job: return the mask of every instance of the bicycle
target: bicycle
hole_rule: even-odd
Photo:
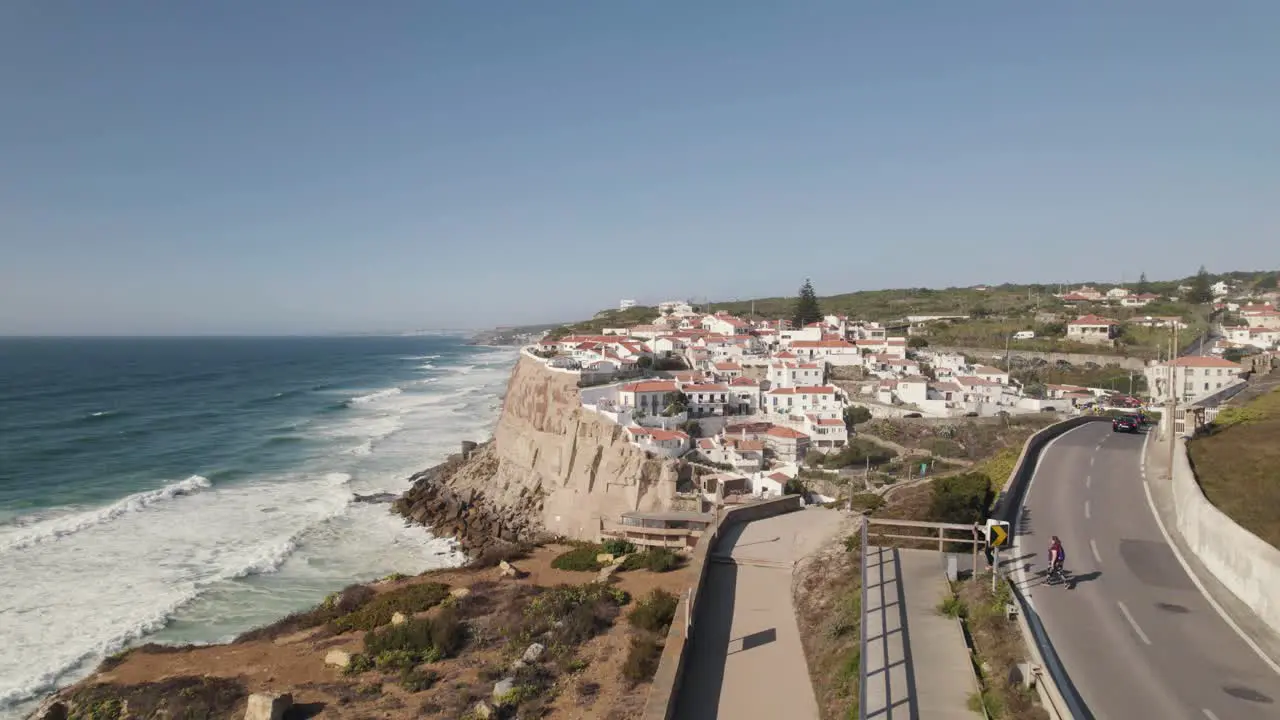
[[[1048,584],[1065,583],[1067,579],[1067,572],[1065,569],[1063,559],[1052,562],[1048,571],[1046,580]]]

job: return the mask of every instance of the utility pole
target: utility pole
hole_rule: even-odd
[[[1173,347],[1171,351],[1170,368],[1171,381],[1170,382],[1171,398],[1169,414],[1169,451],[1168,464],[1170,481],[1172,481],[1176,442],[1175,423],[1177,408],[1177,401],[1178,395],[1176,366],[1178,347],[1178,327],[1175,322],[1172,339]]]

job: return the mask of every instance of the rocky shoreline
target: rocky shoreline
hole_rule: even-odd
[[[540,521],[542,510],[542,493],[531,490],[522,490],[518,501],[511,505],[499,505],[477,489],[455,490],[449,482],[463,466],[492,462],[496,471],[497,460],[492,454],[492,440],[482,446],[465,442],[463,453],[451,455],[445,462],[411,476],[412,487],[392,503],[392,511],[413,523],[427,527],[435,535],[442,538],[453,538],[469,559],[474,560],[493,550],[501,550],[542,540],[545,534]]]

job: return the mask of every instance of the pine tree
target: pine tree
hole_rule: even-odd
[[[1146,294],[1150,292],[1150,287],[1145,272],[1141,273],[1135,290],[1137,294]]]
[[[820,321],[824,317],[815,292],[810,280],[806,278],[805,282],[801,287],[797,296],[792,321],[795,328],[801,328],[811,323]]]
[[[1213,301],[1213,295],[1209,276],[1204,266],[1201,266],[1197,274],[1191,282],[1191,289],[1187,292],[1186,297],[1187,301],[1192,303],[1201,304],[1209,303]]]

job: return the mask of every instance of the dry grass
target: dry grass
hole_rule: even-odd
[[[996,593],[991,592],[990,575],[958,584],[958,610],[972,639],[981,672],[984,693],[978,699],[994,720],[1048,720],[1049,712],[1037,704],[1035,692],[1009,682],[1011,672],[1026,656],[1022,636],[1015,620],[1009,620],[1005,614],[1005,606],[1012,601],[1011,591],[1007,584],[1001,582]]]
[[[1019,448],[1031,434],[1057,421],[1054,415],[1034,414],[1017,416],[969,419],[943,423],[929,423],[881,419],[871,421],[859,427],[859,431],[914,449],[927,450],[937,455],[977,462],[1005,448],[1014,447]]]
[[[1206,434],[1189,442],[1189,454],[1200,485],[1209,501],[1238,523],[1275,547],[1280,548],[1280,423],[1280,389],[1276,389],[1241,406],[1224,409]]]
[[[795,590],[796,614],[811,680],[823,720],[837,720],[856,716],[859,686],[860,572],[860,559],[857,547],[850,551],[835,543],[805,561],[796,571]]]

